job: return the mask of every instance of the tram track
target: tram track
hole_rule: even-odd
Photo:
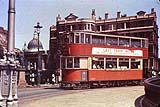
[[[37,91],[35,90],[32,92],[31,90],[27,91],[23,91],[25,92],[21,91],[19,94],[19,104],[17,104],[21,107],[23,105],[28,103],[29,102],[33,101],[47,98],[52,97],[64,95],[69,94],[84,92],[89,91],[88,89],[86,90],[70,90],[56,89],[38,89]]]

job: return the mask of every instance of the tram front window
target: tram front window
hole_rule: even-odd
[[[72,68],[73,62],[73,58],[67,58],[67,68]]]

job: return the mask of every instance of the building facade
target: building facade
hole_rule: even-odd
[[[7,30],[6,30],[2,27],[0,27],[0,56],[3,56],[3,53],[6,52],[7,52]]]
[[[141,66],[143,66],[143,74],[144,78],[149,77],[151,71],[159,71],[158,58],[158,28],[156,20],[157,20],[156,13],[153,8],[152,8],[150,13],[146,13],[145,11],[141,11],[137,12],[137,14],[133,16],[128,16],[125,14],[121,15],[121,13],[117,11],[117,17],[115,18],[110,18],[108,17],[108,13],[105,13],[104,18],[98,17],[100,18],[97,18],[95,10],[92,10],[91,17],[92,18],[80,18],[72,13],[63,19],[58,14],[56,25],[55,27],[54,25],[50,27],[50,41],[49,62],[49,68],[48,66],[49,71],[57,75],[61,74],[59,71],[63,65],[61,57],[65,56],[72,51],[72,50],[65,48],[67,47],[63,44],[70,43],[74,43],[78,44],[83,43],[91,40],[91,44],[103,44],[104,40],[105,41],[105,45],[114,45],[118,43],[119,46],[122,43],[124,47],[128,48],[131,47],[132,43],[131,39],[123,39],[121,42],[120,38],[130,37],[133,38],[147,39],[149,41],[148,42],[144,44],[147,45],[148,49],[147,53],[148,57],[143,59],[143,62]],[[138,44],[142,46],[143,42],[134,41],[136,48],[138,47],[137,43]],[[108,35],[112,38],[107,39],[102,37],[103,35]],[[101,37],[91,36],[87,36],[87,32],[88,33],[92,35],[100,35]],[[118,39],[116,41],[113,37],[117,37],[118,35]],[[74,35],[74,37],[71,36]]]
[[[33,39],[29,42],[27,46],[25,45],[27,44],[24,44],[24,48],[23,50],[24,54],[24,58],[25,72],[25,76],[26,82],[30,85],[38,85],[38,68],[40,71],[40,83],[46,83],[47,75],[46,64],[47,66],[47,55],[43,49],[43,46],[41,42],[39,40],[39,53],[38,52],[38,39],[37,35],[34,35]],[[38,53],[40,58],[40,62],[38,64]]]

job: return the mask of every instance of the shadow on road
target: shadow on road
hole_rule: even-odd
[[[142,104],[142,100],[144,96],[143,94],[142,96],[138,97],[135,101],[135,107],[143,107]]]

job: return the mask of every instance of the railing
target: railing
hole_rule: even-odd
[[[155,78],[150,78],[145,80],[144,82],[145,92],[145,96],[142,102],[143,107],[160,107],[160,77],[153,77]]]

